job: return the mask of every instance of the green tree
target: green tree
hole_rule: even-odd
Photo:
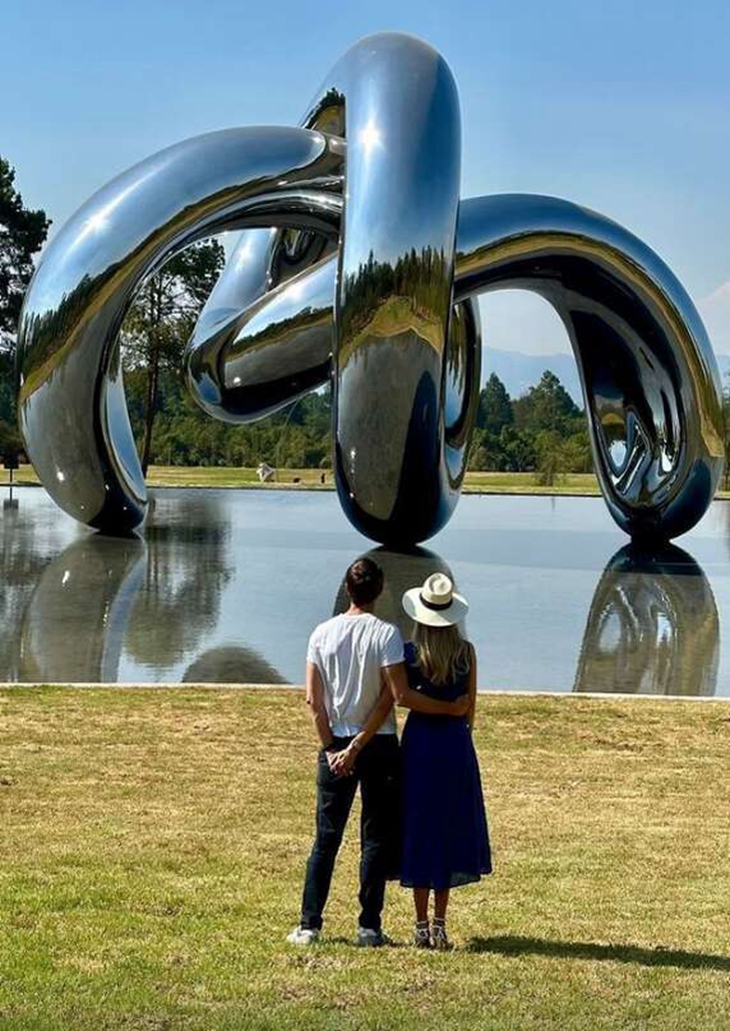
[[[538,484],[545,486],[552,486],[564,471],[564,463],[563,442],[557,430],[543,430],[536,435],[535,444],[537,463],[536,479]]]
[[[147,281],[138,295],[122,327],[123,358],[125,371],[139,374],[132,379],[138,390],[144,380],[144,401],[138,395],[132,405],[133,426],[141,438],[141,463],[144,474],[148,468],[152,452],[154,423],[160,408],[160,378],[164,369],[180,372],[184,347],[207,297],[212,289],[224,263],[224,249],[218,241],[212,239],[189,248],[165,264],[162,269]]]
[[[569,472],[589,472],[592,468],[592,458],[588,434],[585,428],[567,437],[555,430],[542,430],[535,436],[535,444],[537,475],[537,482],[545,486],[552,486],[558,478]]]
[[[501,452],[504,471],[513,471],[517,472],[530,471],[535,468],[536,456],[534,438],[532,434],[524,430],[520,430],[513,426],[507,426],[502,429],[499,439],[499,447]]]
[[[564,467],[566,472],[587,473],[593,471],[593,462],[592,453],[588,431],[584,420],[581,420],[583,424],[563,441],[562,446]]]
[[[476,428],[473,432],[467,459],[467,469],[471,471],[488,471],[489,467],[489,457],[487,449],[485,445],[485,434],[483,430]]]
[[[555,374],[546,369],[538,384],[530,388],[527,394],[513,402],[515,425],[520,429],[525,429],[534,433],[545,431],[553,431],[564,435],[573,429],[576,421],[582,418],[580,410]]]
[[[15,356],[17,325],[24,295],[34,270],[34,257],[45,241],[50,223],[44,211],[25,208],[21,194],[15,188],[15,171],[7,160],[0,156],[0,451],[19,451],[21,444],[16,428],[14,360]]]
[[[6,159],[0,157],[0,347],[7,349],[13,343],[25,291],[34,271],[33,258],[45,241],[50,223],[44,210],[32,210],[25,207],[21,194],[15,189],[15,171]]]
[[[508,468],[507,461],[501,442],[500,435],[492,433],[478,427],[473,432],[469,453],[467,467],[471,471],[504,471]]]
[[[14,356],[10,348],[0,351],[0,426],[5,423],[9,428],[15,424],[15,399],[14,376]]]
[[[22,441],[19,432],[14,423],[10,421],[0,420],[0,460],[7,456],[18,456],[22,450]]]
[[[510,397],[504,384],[495,373],[492,373],[486,383],[480,394],[477,416],[477,426],[489,432],[498,436],[504,426],[510,425],[515,421]]]

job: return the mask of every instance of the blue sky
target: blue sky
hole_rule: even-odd
[[[80,0],[17,0],[2,12],[5,37],[1,70],[0,152],[14,163],[26,202],[46,208],[58,227],[99,185],[147,154],[187,136],[231,125],[296,123],[327,69],[350,44],[367,33],[391,28],[420,35],[441,51],[450,63],[460,89],[463,120],[463,196],[512,190],[557,194],[603,211],[643,237],[680,276],[705,317],[718,352],[730,353],[730,60],[730,4],[716,0],[632,0],[547,0],[443,2],[293,3],[248,4],[226,0],[127,0],[123,3]],[[541,353],[569,348],[561,327],[542,300],[507,294],[485,302],[485,336],[494,346]]]

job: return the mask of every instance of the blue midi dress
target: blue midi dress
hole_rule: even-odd
[[[404,886],[441,890],[477,881],[492,870],[487,822],[478,763],[466,717],[438,716],[410,711],[402,737],[403,845],[400,883]],[[451,702],[468,691],[468,672],[449,685],[437,686],[424,677],[416,664],[416,649],[409,642],[406,646],[406,665],[410,686],[428,696]]]

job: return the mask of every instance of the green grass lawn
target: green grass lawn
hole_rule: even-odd
[[[391,887],[385,922],[395,944],[382,950],[360,951],[352,945],[356,908],[357,822],[351,824],[336,876],[323,943],[304,952],[285,945],[284,936],[296,921],[303,869],[312,830],[314,748],[301,694],[287,691],[40,689],[0,690],[0,1029],[311,1029],[524,1029],[727,1028],[730,1024],[730,838],[730,707],[728,703],[493,696],[480,698],[476,736],[487,797],[496,875],[454,893],[451,918],[455,952],[431,955],[408,947],[411,917],[408,892]]]
[[[260,484],[255,468],[215,467],[151,466],[146,481],[151,487],[215,487],[271,489],[335,489],[331,470],[324,472],[325,482],[321,483],[322,471],[314,469],[283,469],[278,471],[276,482]],[[538,485],[535,473],[467,472],[463,489],[464,493],[526,494],[559,495],[601,495],[597,480],[593,473],[581,474],[572,473],[559,476],[553,486]],[[20,484],[37,484],[38,480],[31,466],[23,466],[15,475],[15,481]],[[8,473],[0,468],[0,485],[8,483]],[[716,496],[720,498],[730,498],[730,492],[719,490]]]
[[[539,485],[535,473],[467,472],[463,489],[464,493],[491,493],[562,494],[601,495],[597,479],[593,473],[583,474],[565,474],[558,477],[552,486]]]

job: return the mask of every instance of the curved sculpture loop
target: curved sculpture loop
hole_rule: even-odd
[[[129,530],[145,517],[145,488],[125,406],[117,339],[123,316],[144,279],[190,242],[223,230],[245,229],[199,319],[186,353],[187,382],[198,403],[211,415],[234,423],[259,418],[331,380],[333,390],[335,479],[342,506],[355,527],[377,541],[403,545],[425,540],[446,524],[458,500],[478,400],[481,342],[475,295],[503,287],[535,290],[553,304],[566,326],[578,362],[597,473],[607,505],[617,523],[633,537],[668,539],[694,526],[713,497],[724,462],[720,376],[701,318],[676,277],[646,245],[611,220],[564,200],[508,194],[459,201],[460,122],[457,90],[449,68],[433,48],[406,35],[380,34],[358,42],[330,73],[299,128],[238,129],[204,135],[164,150],[124,173],[89,200],[49,245],[27,295],[19,335],[21,426],[29,455],[47,489],[61,507],[85,523],[113,533]]]

